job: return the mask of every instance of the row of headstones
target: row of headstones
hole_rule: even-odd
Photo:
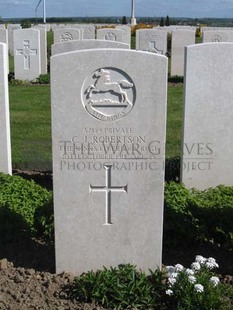
[[[10,33],[14,34],[14,44],[15,70],[15,79],[30,80],[36,79],[41,74],[47,74],[47,50],[46,29],[37,26],[37,29],[11,30]],[[184,46],[195,44],[195,30],[177,29],[172,31],[171,62],[171,76],[183,76],[184,72]],[[163,28],[157,28],[155,29],[142,29],[136,31],[136,49],[157,53],[164,55],[167,53],[167,35],[168,31],[164,31]],[[59,28],[54,30],[54,43],[52,53],[53,54],[60,50],[64,51],[73,50],[80,45],[79,43],[69,44],[64,47],[61,43],[80,40],[88,37],[91,41],[95,36],[95,27],[89,27],[77,29],[73,28]],[[129,26],[118,26],[119,29],[106,28],[97,30],[97,39],[111,41],[122,42],[130,46],[131,30]],[[233,31],[205,31],[203,34],[204,42],[222,42],[231,41],[230,39],[233,35]],[[5,29],[0,29],[0,42],[7,43],[7,37]]]
[[[69,271],[80,274],[85,271],[127,263],[133,263],[143,270],[154,269],[161,264],[162,244],[164,176],[166,125],[167,80],[168,60],[166,56],[145,52],[139,52],[126,49],[93,49],[61,54],[51,57],[51,90],[54,198],[56,247],[56,272]],[[232,161],[233,149],[232,142],[233,120],[233,43],[210,43],[186,47],[186,65],[183,128],[182,180],[186,186],[203,189],[216,186],[220,184],[233,185]],[[9,146],[9,115],[6,61],[7,56],[6,45],[0,44],[2,67],[4,71],[0,75],[3,80],[1,84],[3,97],[1,109],[1,152]],[[1,164],[7,156],[1,154]],[[7,152],[8,160],[11,152]]]
[[[143,270],[154,269],[161,265],[162,249],[163,205],[167,84],[167,57],[151,53],[112,49],[99,49],[60,54],[52,57],[51,62],[53,158],[56,246],[56,264],[58,272],[68,270],[79,274],[85,271],[127,263],[133,263]],[[189,187],[205,188],[220,184],[233,185],[232,162],[233,148],[232,144],[233,90],[233,44],[217,43],[211,43],[186,47],[185,103],[184,116],[183,158],[182,181]]]

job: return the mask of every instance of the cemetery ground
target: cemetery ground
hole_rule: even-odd
[[[11,127],[12,153],[14,174],[24,178],[0,176],[0,185],[1,191],[0,198],[2,217],[9,219],[0,223],[0,279],[0,309],[101,309],[101,306],[95,306],[89,302],[72,300],[69,294],[74,279],[73,275],[66,273],[55,275],[55,259],[53,238],[52,189],[52,180],[50,98],[50,90],[49,85],[10,85],[10,105]],[[168,92],[168,108],[166,166],[165,207],[163,253],[163,265],[169,265],[182,264],[188,268],[196,255],[200,254],[206,257],[215,257],[220,267],[216,272],[221,274],[221,281],[225,283],[224,289],[224,297],[227,301],[226,307],[202,308],[203,304],[194,303],[195,308],[190,307],[178,308],[167,301],[168,295],[165,299],[165,286],[159,286],[159,291],[163,297],[154,309],[233,309],[233,285],[232,253],[233,249],[232,230],[233,187],[219,187],[205,192],[188,190],[176,183],[179,179],[179,162],[181,139],[182,107],[183,85],[174,83],[169,85]],[[142,300],[148,292],[139,287],[136,294]],[[148,303],[137,307],[143,309],[149,309],[150,293],[147,297]],[[103,292],[94,292],[98,302],[97,295],[106,297]],[[89,274],[89,284],[95,282]],[[123,298],[129,302],[127,293]],[[124,308],[127,304],[121,304],[120,309]],[[81,287],[85,289],[85,280]],[[156,279],[162,279],[158,274]],[[138,279],[145,285],[144,280]],[[217,294],[223,293],[220,289]],[[114,308],[107,305],[108,309]]]

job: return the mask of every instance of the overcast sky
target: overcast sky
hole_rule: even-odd
[[[135,0],[135,16],[157,16],[157,17],[169,15],[171,17],[222,17],[233,18],[233,0]],[[46,9],[48,17],[53,17],[90,16],[130,16],[131,12],[131,0],[46,0]],[[0,0],[0,16],[4,18],[25,17],[35,17],[35,9],[39,1],[40,0]],[[38,17],[42,16],[42,8],[43,0],[42,1],[38,9]]]

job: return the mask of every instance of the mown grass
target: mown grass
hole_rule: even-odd
[[[51,124],[50,101],[50,90],[49,85],[41,86],[34,85],[32,86],[10,86],[9,90],[10,106],[11,139],[12,143],[12,154],[13,168],[47,170],[51,170]]]
[[[51,131],[51,120],[50,97],[50,85],[32,85],[28,86],[24,85],[18,86],[9,86],[10,100],[11,137],[12,143],[12,148],[13,168],[43,170],[52,170]],[[166,157],[169,158],[171,157],[180,156],[182,108],[182,86],[181,84],[177,86],[168,86],[168,107],[167,130],[167,148]]]

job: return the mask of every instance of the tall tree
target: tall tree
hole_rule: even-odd
[[[164,19],[165,18],[161,17],[160,24],[161,27],[164,27]]]
[[[167,15],[165,23],[165,26],[170,26],[170,23],[169,16]]]

